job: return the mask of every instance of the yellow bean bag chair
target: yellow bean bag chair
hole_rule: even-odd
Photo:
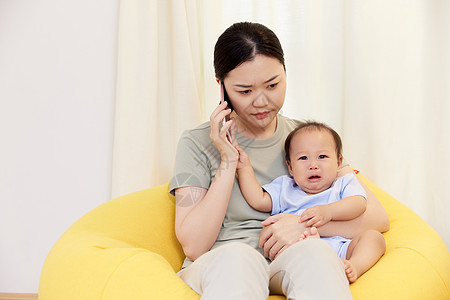
[[[184,259],[184,254],[174,234],[174,198],[168,194],[168,184],[133,193],[111,200],[88,213],[68,229],[53,247],[46,260],[40,277],[39,300],[88,300],[199,299],[200,297],[176,275]],[[350,286],[354,299],[374,300],[399,299],[409,300],[416,299],[450,299],[450,253],[437,233],[412,211],[368,181],[362,178],[379,199],[389,214],[391,229],[385,235],[387,246],[387,252],[376,265]],[[272,295],[269,299],[285,299],[285,297]]]

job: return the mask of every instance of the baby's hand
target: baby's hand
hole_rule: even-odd
[[[249,158],[246,152],[238,145],[235,147],[239,154],[237,169],[238,169],[251,166]]]
[[[319,227],[331,221],[332,217],[332,213],[330,207],[327,205],[319,205],[312,207],[305,210],[300,217],[299,221],[302,222],[306,222],[306,227]]]

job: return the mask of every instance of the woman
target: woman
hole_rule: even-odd
[[[258,180],[262,185],[270,182],[275,178],[288,172],[284,160],[283,146],[286,136],[299,122],[277,114],[284,103],[286,88],[286,76],[283,52],[278,39],[272,31],[261,24],[249,23],[236,23],[227,29],[218,39],[214,53],[214,66],[218,83],[223,84],[230,103],[222,103],[211,114],[210,121],[183,133],[178,145],[174,176],[170,188],[176,199],[175,231],[187,257],[179,276],[205,299],[267,299],[269,292],[286,295],[290,299],[352,299],[342,263],[331,249],[320,239],[311,239],[298,242],[306,227],[298,221],[298,216],[283,214],[270,217],[249,207],[240,191],[235,175],[239,155],[234,146],[239,145],[244,148],[250,158]],[[371,193],[367,191],[369,196],[367,212],[360,217],[349,222],[331,223],[320,229],[320,235],[337,235],[351,237],[366,229],[388,230],[387,214]],[[222,125],[222,120],[226,117],[232,117]],[[262,254],[273,260],[268,262]],[[232,106],[233,110],[227,109],[227,105]],[[348,168],[341,173],[352,171]]]

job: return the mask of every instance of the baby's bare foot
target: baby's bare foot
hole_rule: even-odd
[[[310,238],[320,238],[320,236],[316,227],[311,227],[310,231],[305,230],[303,234],[301,235],[300,240],[302,240]]]
[[[319,235],[318,231],[316,227],[311,227],[310,232],[310,238],[320,238],[320,233]]]
[[[347,277],[349,282],[352,283],[356,281],[358,277],[358,276],[355,269],[349,260],[343,259],[341,259],[344,265],[345,271]]]

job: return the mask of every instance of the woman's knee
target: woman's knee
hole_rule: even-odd
[[[339,261],[336,254],[326,242],[320,239],[306,239],[295,244],[286,249],[274,262],[278,260],[283,260],[286,262],[281,265],[287,266],[285,267],[306,264],[317,264],[315,265],[325,264],[336,261]]]
[[[263,299],[268,297],[268,290],[270,269],[267,260],[257,250],[243,243],[234,242],[219,247],[213,250],[218,252],[214,254],[214,260],[208,268],[211,269],[207,277],[204,282],[206,286],[207,284],[215,285],[210,281],[222,281],[227,289],[237,289],[237,291],[226,291],[233,295],[237,293],[242,296],[236,297],[229,297],[229,299]]]
[[[268,295],[269,269],[268,264],[262,255],[257,251],[248,245],[241,243],[229,243],[211,250],[200,257],[184,270],[180,276],[185,282],[205,299],[267,299]]]
[[[259,264],[263,266],[268,266],[266,259],[255,249],[248,245],[244,243],[234,242],[230,242],[213,250],[217,252],[215,255],[215,259],[227,262],[233,264],[241,264],[245,265],[250,264]]]
[[[295,295],[315,295],[319,299],[332,299],[333,293],[350,295],[348,288],[348,282],[343,265],[341,261],[329,245],[324,240],[311,238],[299,242],[289,247],[278,256],[271,264],[271,279],[270,284],[272,291],[277,291],[281,290],[285,293]],[[310,278],[322,278],[319,282]]]

